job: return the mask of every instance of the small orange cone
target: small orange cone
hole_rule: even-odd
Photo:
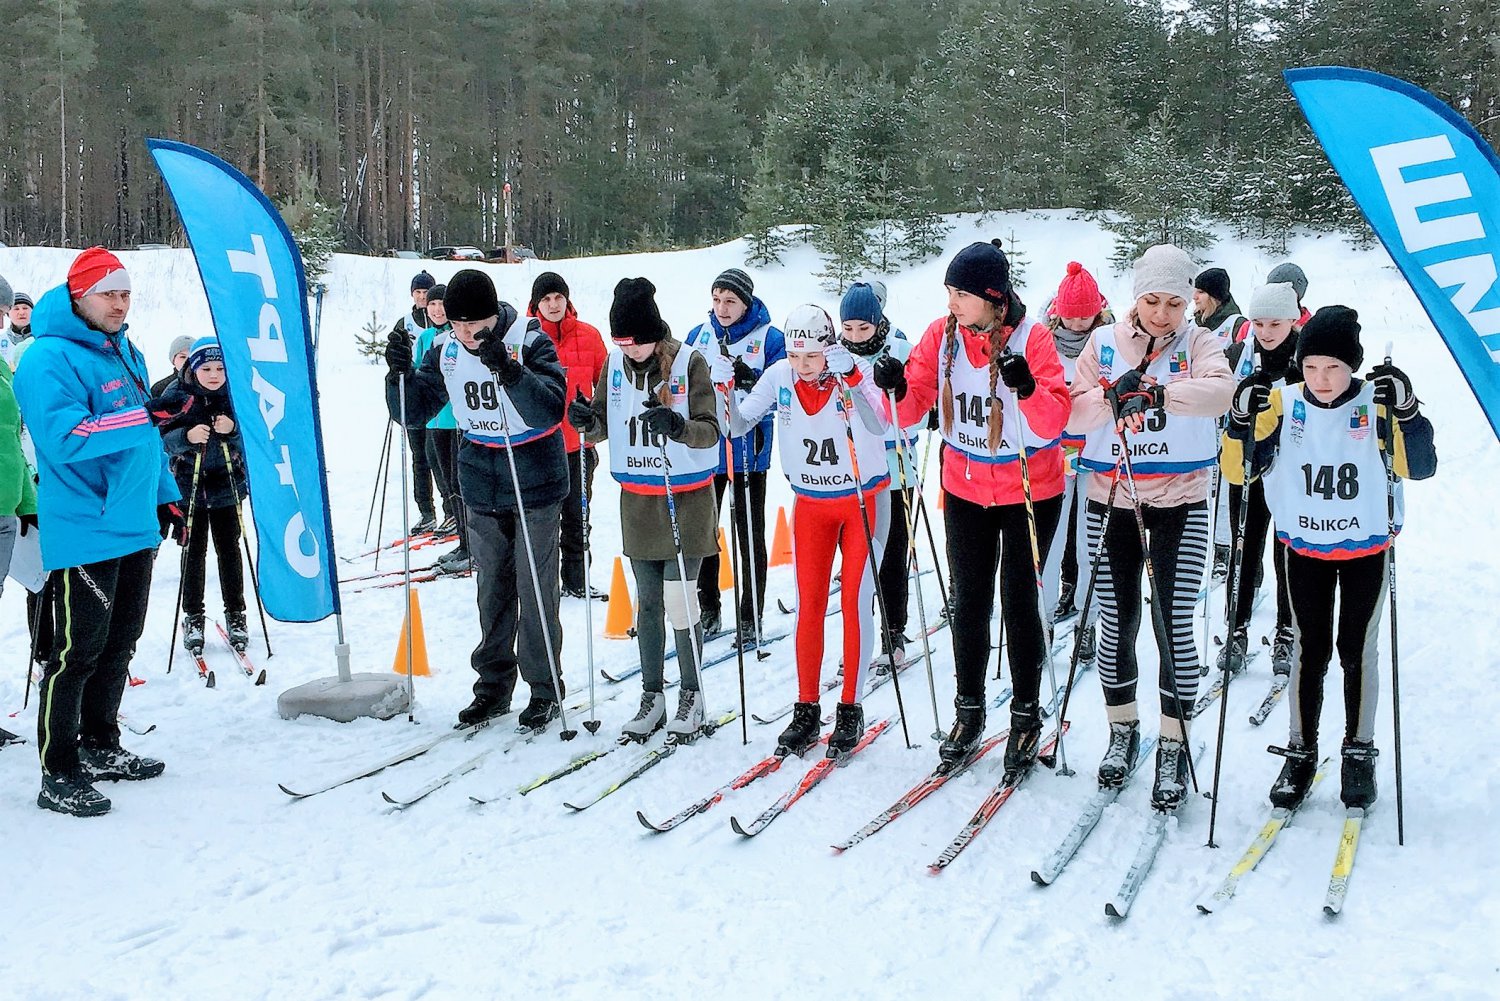
[[[718,585],[721,592],[732,590],[734,586],[733,563],[727,549],[724,530],[721,526],[718,531],[719,557],[719,578]]]
[[[631,598],[626,581],[622,559],[616,555],[613,567],[608,606],[603,634],[605,639],[627,639],[634,620]]]
[[[773,536],[772,548],[769,558],[769,566],[774,567],[793,564],[793,557],[790,527],[784,507],[779,507],[776,524]]]
[[[415,676],[431,676],[425,641],[425,636],[418,593],[413,589],[410,593],[410,603],[407,614],[404,618],[393,665],[393,672],[406,676],[408,663],[407,654],[408,639],[411,644],[411,673]]]

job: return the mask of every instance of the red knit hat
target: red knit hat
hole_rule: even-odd
[[[130,287],[129,277],[123,265],[113,253],[100,245],[86,250],[75,259],[68,272],[68,286],[71,297],[78,298],[95,292],[112,291],[128,291]]]
[[[1053,312],[1062,319],[1085,319],[1095,317],[1102,311],[1104,303],[1095,278],[1078,262],[1074,261],[1067,264],[1067,274],[1060,284],[1053,302]]]

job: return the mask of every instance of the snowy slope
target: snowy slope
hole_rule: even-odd
[[[1105,986],[1125,997],[1494,997],[1500,990],[1493,945],[1500,920],[1493,846],[1500,791],[1487,722],[1497,708],[1486,660],[1496,644],[1492,563],[1500,533],[1486,513],[1499,452],[1452,360],[1383,252],[1307,236],[1291,252],[1311,277],[1310,304],[1345,302],[1361,310],[1369,357],[1392,339],[1438,430],[1439,478],[1409,486],[1400,567],[1407,846],[1397,848],[1388,687],[1379,725],[1381,801],[1368,822],[1345,916],[1329,923],[1320,908],[1340,822],[1336,776],[1321,789],[1226,911],[1205,918],[1191,904],[1220,878],[1255,833],[1278,762],[1263,747],[1285,739],[1285,708],[1258,730],[1244,721],[1270,679],[1264,658],[1231,691],[1217,851],[1205,847],[1209,805],[1199,798],[1180,816],[1128,922],[1115,925],[1101,910],[1127,868],[1146,818],[1147,781],[1129,789],[1055,886],[1040,890],[1027,875],[1060,840],[1088,795],[1106,734],[1097,683],[1088,674],[1075,700],[1067,751],[1078,777],[1037,774],[942,877],[925,870],[999,776],[987,761],[871,840],[836,858],[828,850],[925,773],[936,759],[924,677],[903,677],[914,751],[895,728],[752,843],[728,830],[731,814],[748,820],[803,772],[796,762],[668,835],[644,833],[634,811],[662,819],[768,752],[778,728],[750,725],[751,748],[741,747],[737,723],[578,816],[560,805],[608,779],[614,763],[597,764],[548,788],[478,808],[467,798],[510,788],[609,738],[635,706],[638,683],[598,684],[602,730],[561,747],[553,734],[487,764],[404,813],[391,810],[378,793],[410,790],[503,737],[494,730],[313,800],[290,802],[276,783],[318,778],[444,730],[469,696],[468,653],[477,638],[471,581],[439,581],[421,590],[434,677],[418,681],[418,723],[280,721],[275,692],[332,671],[333,624],[273,625],[269,686],[254,689],[211,644],[220,685],[208,692],[181,664],[165,675],[178,550],[164,549],[134,670],[148,682],[128,691],[123,708],[132,726],[158,728],[126,745],[167,761],[167,775],[146,785],[106,787],[116,806],[108,818],[84,822],[37,811],[34,746],[0,752],[0,819],[7,849],[0,864],[0,989],[17,998],[634,997],[910,996],[1071,997]],[[338,256],[325,305],[320,382],[339,553],[358,554],[385,422],[380,369],[357,356],[351,339],[374,310],[387,327],[403,309],[413,262]],[[943,262],[968,240],[1013,232],[1027,259],[1025,298],[1039,309],[1070,258],[1094,268],[1112,302],[1129,301],[1129,275],[1107,275],[1108,235],[1060,212],[959,219],[944,256],[889,280],[891,316],[914,337],[944,309]],[[558,263],[583,317],[603,327],[617,279],[644,274],[657,283],[662,312],[679,337],[705,316],[711,277],[744,259],[740,242],[698,251]],[[122,254],[136,285],[131,331],[159,372],[172,336],[208,330],[207,306],[187,251]],[[344,594],[357,668],[388,671],[399,631],[400,590]],[[811,276],[818,262],[804,249],[778,267],[751,271],[777,320],[805,300],[837,307]],[[13,583],[0,600],[0,708],[20,710],[26,642],[21,592]],[[0,249],[0,274],[33,296],[63,279],[70,251]],[[794,696],[792,650],[784,641],[748,673],[750,708],[764,713]],[[595,583],[604,587],[618,542],[617,491],[601,472],[595,506]],[[1227,240],[1213,256],[1233,274],[1240,301],[1278,260]],[[581,603],[564,601],[565,665],[572,692],[587,691]],[[522,305],[540,263],[491,268],[504,297]],[[935,637],[939,710],[951,719],[952,651],[946,632]],[[705,676],[711,704],[728,708],[736,690],[732,661]],[[599,665],[633,663],[634,643],[595,639]],[[1330,677],[1325,734],[1337,734],[1342,714],[1337,668]],[[889,686],[868,700],[872,720],[896,709]],[[791,600],[786,568],[773,571],[767,595]],[[7,727],[34,733],[35,698]],[[384,536],[398,535],[395,476]],[[1208,741],[1210,765],[1217,711],[1197,731]],[[1252,641],[1271,628],[1268,608],[1252,626]],[[767,632],[791,628],[772,606]],[[924,578],[928,609],[939,605],[932,576]],[[772,508],[790,498],[774,476]],[[460,265],[431,264],[440,280]]]

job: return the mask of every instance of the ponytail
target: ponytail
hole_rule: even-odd
[[[956,316],[950,313],[946,321],[942,348],[945,358],[942,380],[942,389],[940,407],[941,424],[944,435],[951,435],[952,429],[954,399],[951,384],[951,374],[959,347],[957,341],[957,323]]]
[[[653,357],[657,366],[660,382],[656,395],[659,402],[666,406],[671,406],[673,401],[670,389],[670,375],[673,359],[669,360],[667,353],[669,349],[669,342],[665,339],[656,343]]]

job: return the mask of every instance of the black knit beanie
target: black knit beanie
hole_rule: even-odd
[[[530,295],[528,312],[535,314],[538,304],[542,298],[555,293],[560,294],[566,299],[571,299],[569,287],[563,278],[555,272],[548,271],[540,274],[534,280]]]
[[[499,303],[494,284],[488,275],[475,269],[464,269],[455,274],[447,284],[444,302],[449,321],[477,321],[498,315]]]
[[[613,301],[609,313],[610,337],[620,344],[649,344],[664,340],[671,332],[661,316],[654,298],[656,290],[654,284],[644,277],[622,279],[615,288]]]
[[[999,240],[993,240],[987,243],[977,241],[960,251],[949,264],[945,276],[944,285],[981,297],[998,306],[1005,307],[1011,291],[1009,279],[1010,264]]]
[[[1194,288],[1202,291],[1220,303],[1227,302],[1230,298],[1230,277],[1224,269],[1215,267],[1207,269],[1198,274],[1194,281]]]
[[[1363,362],[1364,354],[1359,338],[1361,328],[1356,310],[1342,305],[1331,305],[1320,308],[1303,327],[1298,341],[1296,363],[1300,367],[1308,356],[1331,357],[1345,362],[1353,370],[1357,370]]]
[[[447,284],[439,283],[428,290],[427,301],[430,304],[436,301],[445,301]]]
[[[414,292],[420,290],[429,289],[436,284],[435,278],[424,269],[411,279],[411,291]]]

